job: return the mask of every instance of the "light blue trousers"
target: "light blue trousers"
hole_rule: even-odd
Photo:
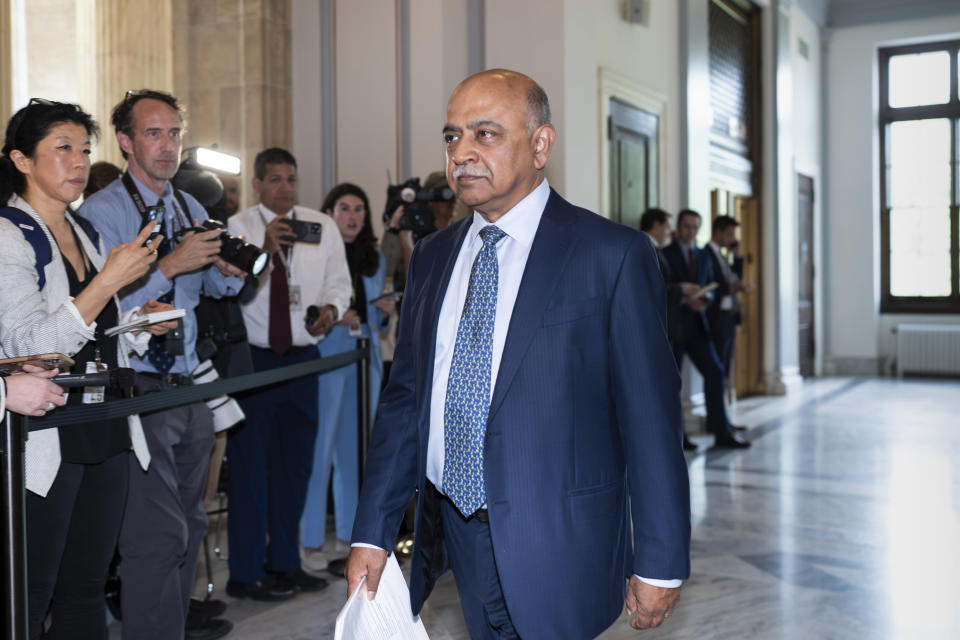
[[[332,474],[332,484],[337,537],[345,542],[350,540],[359,494],[358,392],[357,371],[358,363],[319,376],[319,428],[315,446],[313,470],[308,486],[306,502],[301,521],[301,545],[310,548],[323,547],[326,535],[327,496]],[[326,357],[356,349],[356,338],[349,336],[347,327],[336,325],[319,345],[322,357]],[[374,334],[371,344],[370,378],[371,386],[371,417],[375,414],[382,380],[382,364],[380,355],[379,336]]]

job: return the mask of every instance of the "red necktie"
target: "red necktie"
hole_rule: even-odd
[[[690,248],[688,252],[688,266],[689,274],[693,282],[697,282],[697,267],[696,260],[693,248]]]
[[[269,343],[272,350],[279,355],[283,355],[292,345],[292,334],[290,320],[290,310],[289,289],[284,265],[278,250],[273,256],[273,268],[271,276],[269,315]]]

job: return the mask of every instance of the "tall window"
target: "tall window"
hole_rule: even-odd
[[[882,293],[881,310],[887,312],[960,313],[960,236],[958,172],[958,137],[960,133],[960,40],[880,49],[879,54],[879,133],[881,157],[881,275]]]

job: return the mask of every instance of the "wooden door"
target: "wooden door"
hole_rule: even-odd
[[[657,206],[659,199],[657,188],[658,181],[657,146],[658,117],[634,106],[611,98],[609,127],[610,149],[610,187],[611,219],[633,228],[639,228],[640,217],[646,209]]]
[[[727,387],[732,390],[735,397],[744,397],[764,393],[763,370],[763,355],[762,302],[760,293],[761,271],[761,232],[756,197],[737,194],[718,188],[711,192],[711,220],[719,215],[729,215],[740,223],[738,234],[744,261],[743,282],[754,287],[748,292],[740,294],[740,301],[742,321],[737,330],[732,366],[732,373]]]

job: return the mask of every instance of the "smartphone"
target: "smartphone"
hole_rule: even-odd
[[[48,370],[52,369],[69,370],[74,364],[74,360],[64,354],[56,353],[43,354],[17,357],[4,359],[0,359],[0,372],[7,374],[21,372],[25,364],[29,364],[43,368]]]
[[[162,234],[162,229],[163,219],[165,212],[165,207],[156,205],[147,208],[143,222],[140,228],[141,231],[152,223],[154,225],[153,230],[143,246],[147,246],[148,243],[152,241],[158,236]]]
[[[320,243],[322,236],[322,223],[291,219],[282,221],[289,226],[296,237],[295,241],[316,244]]]

